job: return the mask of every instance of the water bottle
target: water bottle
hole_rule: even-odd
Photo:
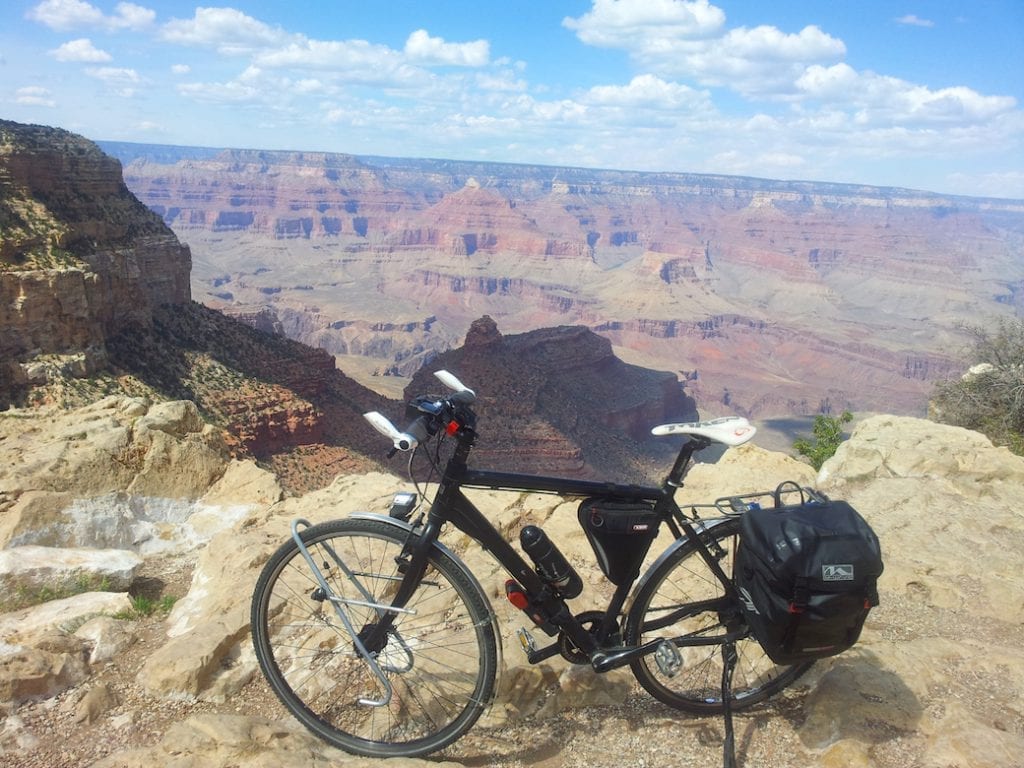
[[[536,526],[528,525],[521,530],[520,541],[522,548],[534,561],[538,575],[564,598],[569,599],[579,596],[583,587],[582,581],[579,575],[543,530]]]

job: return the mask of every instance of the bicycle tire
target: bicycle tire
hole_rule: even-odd
[[[652,632],[643,632],[644,623],[686,603],[724,596],[724,589],[692,542],[686,542],[658,564],[641,586],[627,616],[624,639],[627,646],[644,644],[660,636],[668,638],[690,634],[723,635],[727,632],[724,621],[729,621],[731,627],[742,626],[742,615],[738,607],[728,615],[706,612]],[[722,713],[722,645],[678,647],[684,666],[672,677],[660,669],[652,655],[631,663],[631,669],[638,682],[655,698],[674,708],[700,714]],[[812,666],[813,661],[785,666],[773,663],[753,637],[736,640],[737,661],[732,680],[732,709],[737,710],[754,705],[774,695],[793,683]],[[719,564],[730,578],[739,534],[739,518],[730,518],[701,533],[703,540],[720,554]]]
[[[399,613],[382,649],[372,655],[393,688],[389,703],[383,706],[369,706],[358,699],[384,700],[384,687],[363,658],[329,600],[317,599],[318,583],[293,538],[270,557],[257,582],[251,608],[252,639],[261,670],[282,703],[304,726],[327,742],[353,754],[375,757],[421,756],[446,747],[471,728],[493,696],[497,666],[496,641],[487,597],[454,559],[439,548],[430,554],[426,573],[405,607],[416,613]],[[383,521],[347,518],[311,526],[299,535],[337,597],[388,604],[402,577],[395,559],[401,551],[408,534]],[[344,607],[357,634],[379,616],[374,608],[348,603]],[[348,566],[361,588],[343,573],[335,557]]]

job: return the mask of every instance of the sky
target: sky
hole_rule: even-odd
[[[1024,0],[717,0],[502,0],[311,0],[303,3],[241,0],[217,8],[167,1],[5,0],[0,35],[0,118],[67,128],[91,139],[199,146],[297,150],[639,170],[708,173],[902,187],[952,194],[1024,199]]]

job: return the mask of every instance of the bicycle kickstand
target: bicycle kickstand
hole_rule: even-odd
[[[723,768],[736,768],[735,745],[732,715],[732,677],[738,658],[734,641],[727,641],[722,646],[723,667],[722,672],[722,693],[724,728],[725,734],[723,744]]]

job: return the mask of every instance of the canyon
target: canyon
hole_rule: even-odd
[[[336,475],[378,467],[386,450],[361,415],[370,410],[382,411],[402,425],[405,399],[437,388],[432,376],[409,393],[395,387],[384,396],[340,372],[330,352],[287,337],[280,316],[270,308],[249,307],[225,313],[192,300],[189,275],[194,263],[190,249],[124,186],[119,163],[85,138],[57,129],[0,121],[0,409],[11,406],[80,406],[117,393],[156,403],[170,399],[194,402],[202,417],[221,430],[224,449],[272,467],[290,493],[326,486]],[[506,468],[637,479],[659,466],[666,450],[646,434],[652,423],[697,417],[694,405],[675,376],[625,364],[615,356],[610,343],[586,328],[571,325],[504,336],[486,315],[466,330],[472,350],[451,360],[472,384],[489,390],[479,459]],[[408,378],[384,375],[370,380],[407,384]]]
[[[538,238],[528,222],[517,235],[521,272],[468,278],[423,257],[423,236],[474,264],[500,248],[499,229],[487,230],[496,194],[475,182],[458,187],[483,203],[476,238],[462,228],[402,235],[410,245],[368,244],[370,221],[330,255],[372,275],[364,257],[388,273],[399,256],[410,270],[407,284],[352,289],[353,305],[380,313],[355,320],[277,302],[220,300],[234,317],[213,308],[208,289],[231,293],[243,276],[222,269],[217,287],[193,277],[211,267],[127,190],[116,163],[90,141],[58,129],[0,122],[0,584],[0,765],[5,768],[371,764],[320,743],[286,714],[260,675],[250,640],[249,597],[260,570],[298,517],[319,523],[361,510],[385,514],[394,494],[410,483],[376,459],[387,446],[360,418],[373,407],[400,421],[404,406],[338,371],[334,354],[285,336],[289,322],[355,344],[381,375],[363,378],[405,393],[437,391],[432,369],[449,366],[480,392],[480,453],[504,468],[552,468],[571,474],[642,473],[664,457],[645,440],[644,425],[706,410],[692,395],[714,369],[674,366],[655,371],[622,359],[622,339],[703,340],[712,351],[760,334],[795,357],[804,333],[728,307],[708,289],[722,310],[694,320],[648,313],[516,331],[516,312],[491,317],[474,297],[498,296],[524,317],[624,305],[659,307],[660,295],[643,304],[643,287],[717,278],[715,249],[697,248],[689,261],[641,255],[616,263],[616,248],[637,248],[627,233],[607,251],[594,236],[586,272],[621,273],[604,294],[581,298],[570,280],[581,253],[572,238]],[[886,567],[879,584],[880,600],[854,650],[820,662],[783,695],[736,716],[740,762],[780,766],[832,765],[1009,768],[1024,751],[1021,548],[1024,459],[968,430],[905,416],[864,417],[819,473],[792,457],[749,443],[694,468],[678,498],[683,507],[795,480],[852,503],[881,537]],[[450,529],[444,541],[478,578],[501,624],[503,653],[497,698],[474,730],[435,758],[395,760],[401,766],[619,766],[627,753],[639,764],[721,764],[721,720],[673,712],[639,691],[625,669],[598,676],[558,657],[531,666],[517,648],[521,613],[505,598],[503,574],[492,557]],[[473,501],[511,540],[527,521],[545,526],[590,587],[603,583],[577,518],[578,501],[549,495],[475,490]],[[963,301],[985,287],[1001,291],[984,306],[1017,310],[1013,272],[993,277],[994,251],[969,222],[984,221],[1011,269],[1016,257],[1013,204],[995,201],[991,210],[937,216],[936,232],[952,216],[974,244],[957,271]],[[909,382],[927,382],[946,356],[905,358],[894,336],[880,342],[855,331],[840,345],[821,319],[821,344],[868,364],[882,348]],[[295,291],[331,295],[330,286],[300,278],[283,286],[257,283],[259,295],[289,299]],[[432,313],[406,316],[400,299],[415,287],[433,291]],[[303,224],[288,235],[244,233],[255,244],[318,243]],[[903,269],[949,287],[955,280],[924,259]],[[253,255],[253,277],[280,275],[283,265],[255,267],[266,255]],[[729,400],[742,409],[749,391],[730,378]],[[639,281],[636,261],[658,265],[650,284]],[[934,335],[955,318],[956,299],[934,325]],[[907,330],[922,320],[896,313],[888,322]],[[537,281],[530,260],[550,268],[551,282]],[[749,357],[751,388],[763,363]],[[933,305],[938,294],[921,294],[919,309]],[[775,276],[743,283],[766,290]],[[814,263],[843,260],[819,251]],[[804,347],[811,368],[817,348]]]
[[[472,322],[487,313],[507,335],[552,326],[583,326],[611,341],[616,355],[631,363],[674,373],[706,415],[741,413],[770,425],[795,416],[842,411],[924,414],[933,382],[962,371],[963,327],[1020,312],[1024,302],[1024,201],[959,197],[904,189],[731,177],[254,150],[221,150],[106,143],[104,148],[123,162],[125,183],[192,249],[192,295],[205,304],[332,353],[341,368],[366,386],[394,396],[426,361],[460,343]]]

